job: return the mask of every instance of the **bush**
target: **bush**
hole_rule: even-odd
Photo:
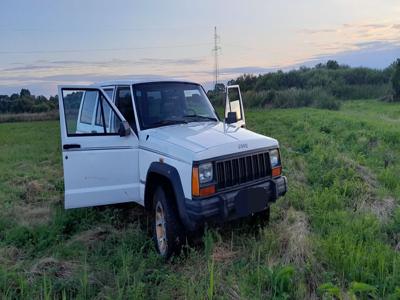
[[[238,84],[243,92],[244,104],[248,107],[274,107],[289,108],[309,106],[320,108],[337,110],[340,106],[339,100],[374,99],[384,99],[389,102],[388,95],[393,95],[391,99],[395,100],[400,100],[400,59],[383,70],[372,69],[361,67],[354,68],[344,65],[339,65],[336,61],[331,60],[324,64],[320,63],[313,68],[301,67],[299,69],[286,72],[280,70],[275,72],[271,72],[257,76],[248,74],[243,75],[234,80],[229,81],[229,84]],[[217,98],[212,90],[209,94],[216,105],[223,105],[223,98]]]
[[[393,99],[396,101],[400,101],[400,59],[398,59],[394,64],[394,72],[392,76],[391,80],[393,91]]]
[[[305,89],[290,88],[290,89],[278,91],[271,90],[267,91],[248,91],[242,94],[245,107],[261,107],[288,108],[307,107],[309,106],[323,109],[338,110],[340,107],[340,102],[334,97],[321,88]]]
[[[381,85],[373,84],[365,84],[363,85],[359,84],[353,85],[343,84],[331,86],[331,91],[334,96],[340,99],[345,100],[354,99],[352,100],[363,99],[377,99],[383,96],[390,94],[391,89],[389,84],[379,84]]]
[[[0,112],[0,123],[15,122],[26,122],[39,121],[54,120],[58,120],[59,116],[59,112],[56,110],[52,110],[52,111],[37,113],[28,113],[6,114],[1,114]]]
[[[273,106],[276,107],[287,108],[291,108],[307,106],[311,106],[313,99],[309,96],[311,96],[308,90],[306,90],[295,88],[291,88],[286,90],[276,92],[275,96],[272,101]]]
[[[265,106],[272,101],[275,96],[275,92],[274,90],[266,91],[255,91],[251,90],[253,91],[249,91],[242,93],[243,102],[246,107],[263,107]]]
[[[12,94],[11,96],[5,95],[0,95],[0,114],[5,114],[36,113],[48,112],[50,111],[57,110],[58,106],[58,96],[52,97],[48,99],[44,96],[35,96],[31,94],[29,90],[23,88],[19,94]]]
[[[225,99],[224,94],[225,96],[224,92],[216,91],[211,91],[211,90],[207,92],[207,95],[213,105],[219,107],[224,107],[225,103]]]

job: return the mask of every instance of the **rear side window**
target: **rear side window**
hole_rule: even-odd
[[[113,98],[113,94],[114,90],[113,88],[107,88],[105,89],[104,90],[104,91],[110,100],[114,99]]]
[[[82,123],[91,124],[93,119],[94,109],[96,104],[97,96],[97,92],[95,91],[88,91],[84,93],[83,98],[83,103],[81,113],[80,122]]]
[[[110,106],[106,105],[108,106],[103,106],[105,123],[106,128],[109,128],[109,125],[111,121],[111,111]],[[98,126],[103,126],[103,121],[100,102],[98,102],[97,105],[97,109],[96,113],[95,124]],[[114,99],[113,98],[113,89],[106,89],[104,90],[110,100]]]
[[[127,87],[118,87],[116,93],[115,104],[118,109],[124,117],[136,134],[137,133],[136,126],[134,111],[131,93],[131,90],[129,86],[125,86]]]

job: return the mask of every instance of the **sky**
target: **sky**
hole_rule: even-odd
[[[214,25],[219,36],[219,81],[224,82],[244,73],[260,74],[280,69],[287,70],[303,66],[311,66],[332,58],[345,65],[384,68],[400,56],[400,1],[384,0],[305,0],[301,1],[287,0],[274,1],[270,0],[218,0],[187,1],[181,0],[156,1],[120,0],[0,0],[0,94],[10,94],[29,87],[33,94],[54,95],[58,84],[85,84],[114,79],[184,79],[201,83],[210,89],[214,79]]]

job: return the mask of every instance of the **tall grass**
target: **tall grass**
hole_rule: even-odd
[[[400,108],[398,104],[373,101],[345,102],[339,111],[308,108],[296,109],[263,109],[246,111],[247,127],[260,133],[276,138],[280,141],[284,171],[289,180],[289,193],[272,205],[270,226],[260,230],[242,221],[207,230],[201,243],[189,244],[182,255],[166,263],[159,259],[147,234],[147,218],[142,209],[133,205],[64,211],[62,207],[63,187],[60,154],[58,122],[12,123],[0,125],[0,298],[11,299],[67,298],[134,299],[172,298],[177,299],[302,299],[317,298],[398,299],[400,292],[400,212],[399,204],[400,182],[396,180],[400,171],[400,140],[399,136]],[[39,210],[49,205],[50,210]]]
[[[48,111],[50,112],[32,113],[28,113],[10,114],[8,113],[4,114],[0,114],[0,123],[17,122],[27,122],[40,121],[57,120],[59,117],[59,112],[57,111]]]
[[[284,90],[276,91],[272,90],[268,91],[247,91],[243,93],[244,103],[246,107],[263,107],[284,108],[313,107],[326,109],[337,110],[340,108],[340,102],[334,97],[321,88],[305,89],[292,88]]]

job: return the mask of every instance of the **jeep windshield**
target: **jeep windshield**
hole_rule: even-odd
[[[202,87],[198,84],[178,82],[157,82],[153,83],[133,84],[133,93],[139,122],[141,129],[146,129],[164,126],[194,122],[219,122],[218,118]]]

